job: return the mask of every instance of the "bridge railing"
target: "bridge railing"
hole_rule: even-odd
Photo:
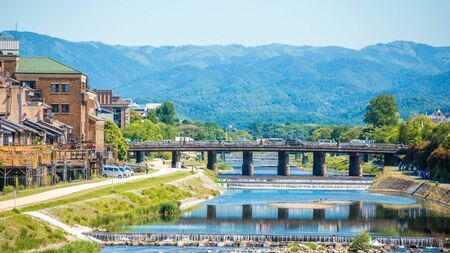
[[[257,141],[163,141],[159,142],[151,141],[145,142],[134,142],[130,143],[130,147],[134,148],[149,147],[155,148],[162,147],[160,148],[181,147],[203,147],[207,148],[209,147],[213,148],[222,147],[233,147],[237,148],[242,147],[266,147],[268,148],[273,147],[277,148],[284,147],[293,147],[316,148],[320,149],[323,148],[348,149],[373,149],[396,150],[406,148],[406,146],[401,144],[390,144],[368,143],[348,143],[326,142],[301,141],[294,143],[287,143],[283,141],[270,142],[268,143]]]

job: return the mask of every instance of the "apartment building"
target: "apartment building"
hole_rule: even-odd
[[[2,44],[8,46],[7,50],[0,49],[0,73],[4,73],[19,82],[21,86],[29,88],[32,94],[29,100],[31,102],[38,102],[48,105],[49,109],[46,115],[49,119],[57,121],[72,127],[72,131],[68,137],[68,142],[72,144],[86,144],[98,147],[99,149],[103,149],[103,121],[96,116],[96,93],[88,89],[88,79],[85,74],[69,66],[48,57],[23,57],[13,53],[18,51],[18,40],[15,44],[10,42]],[[11,50],[11,48],[17,48],[17,51]],[[1,52],[9,52],[6,54],[1,54]]]
[[[112,90],[95,90],[98,96],[98,100],[101,108],[107,110],[113,114],[113,121],[122,129],[123,129],[130,124],[130,105],[126,100],[122,99],[118,96],[114,96]]]

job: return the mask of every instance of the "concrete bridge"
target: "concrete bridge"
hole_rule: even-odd
[[[131,142],[129,152],[133,152],[138,163],[143,161],[145,152],[172,152],[172,167],[177,167],[180,161],[181,156],[181,152],[207,152],[207,167],[213,170],[217,169],[217,152],[243,152],[243,158],[242,173],[245,177],[254,175],[253,156],[253,152],[278,152],[278,164],[277,175],[290,176],[289,157],[289,153],[294,152],[313,152],[313,176],[327,176],[325,163],[326,153],[347,153],[349,156],[349,176],[363,176],[362,163],[364,154],[380,154],[384,155],[385,165],[394,165],[396,155],[406,152],[406,146],[397,144],[366,144],[307,142],[297,142],[293,143],[281,142],[271,143],[267,144],[262,142],[252,141],[165,141],[161,142]]]

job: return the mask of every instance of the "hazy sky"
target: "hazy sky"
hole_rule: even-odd
[[[395,40],[409,40],[439,46],[450,46],[450,0],[314,0],[309,1],[295,0],[225,0],[221,1],[207,0],[163,0],[157,1],[133,0],[0,0],[0,7],[3,11],[0,16],[0,30],[13,30],[17,20],[19,31],[32,31],[75,41],[100,41],[110,44],[139,45],[230,44],[259,45],[273,43],[281,43],[297,45],[313,45],[317,46],[336,45],[358,48],[379,42],[389,42]]]

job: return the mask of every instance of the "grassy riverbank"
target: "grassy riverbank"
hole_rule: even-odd
[[[216,185],[204,175],[187,172],[177,172],[169,175],[133,181],[125,183],[100,187],[75,193],[69,196],[21,208],[19,210],[0,212],[0,252],[19,252],[32,249],[36,249],[56,244],[60,246],[49,249],[43,252],[75,252],[70,249],[77,249],[76,252],[98,252],[98,247],[83,244],[71,243],[61,247],[64,244],[70,241],[70,236],[40,220],[23,214],[26,211],[40,211],[67,224],[75,227],[79,225],[93,228],[95,230],[101,230],[116,231],[127,225],[137,225],[160,220],[168,222],[177,217],[180,212],[180,205],[183,200],[190,199],[206,199],[219,193],[216,188],[207,186],[210,184]],[[212,179],[215,175],[209,175]]]

